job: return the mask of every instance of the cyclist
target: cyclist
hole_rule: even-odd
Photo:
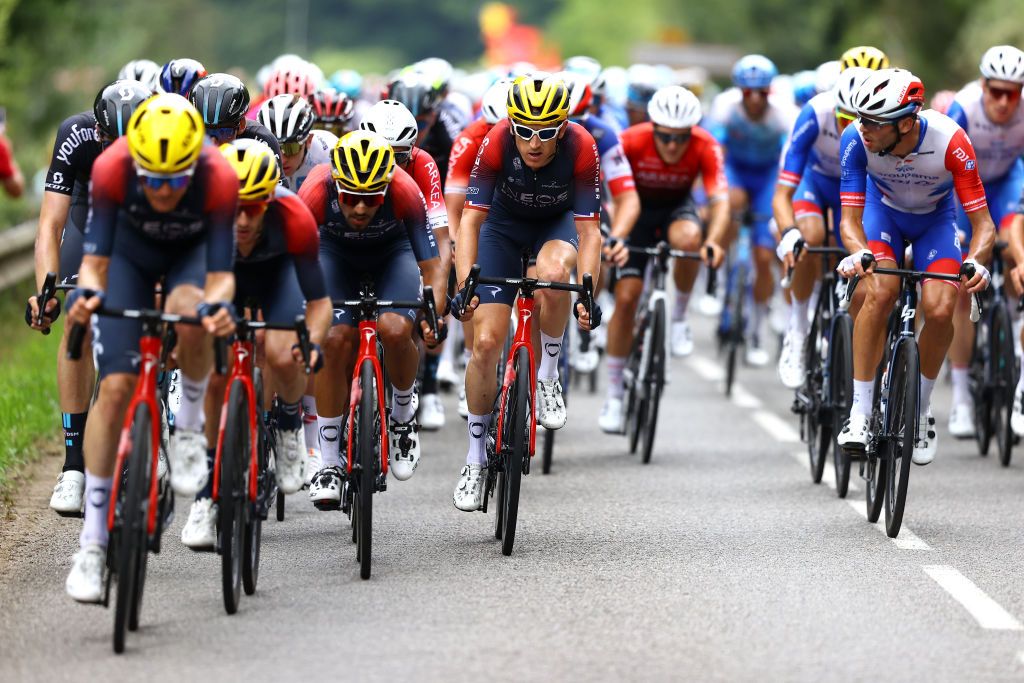
[[[888,69],[890,66],[890,61],[887,55],[881,50],[872,46],[857,46],[847,49],[839,59],[841,71],[853,67],[860,67],[875,71],[882,69]]]
[[[483,275],[491,277],[520,277],[521,255],[525,249],[537,255],[536,274],[541,280],[567,282],[573,269],[599,277],[601,244],[599,225],[600,200],[599,162],[595,140],[582,126],[569,122],[569,92],[562,81],[542,72],[518,78],[510,87],[506,104],[509,119],[498,122],[484,138],[472,172],[456,248],[456,262],[460,293],[456,295],[455,311],[462,307],[464,281],[474,263],[479,263]],[[510,322],[510,312],[516,293],[515,288],[487,285],[468,303],[467,317],[473,320],[473,351],[467,373],[469,451],[453,496],[459,510],[470,511],[479,508],[486,471],[485,441],[496,392],[495,374]],[[546,290],[537,294],[542,352],[538,373],[537,408],[542,426],[556,430],[565,425],[566,412],[558,377],[558,359],[570,309],[569,295]],[[572,307],[584,329],[598,326],[600,319],[597,309],[592,321],[578,302]]]
[[[629,245],[652,246],[662,240],[668,241],[673,248],[695,251],[702,245],[702,226],[692,194],[694,184],[700,179],[709,202],[708,237],[703,243],[714,251],[709,266],[717,267],[723,255],[722,245],[729,228],[728,194],[721,147],[709,132],[698,126],[702,116],[701,105],[695,94],[680,86],[667,86],[656,91],[648,106],[650,122],[630,127],[622,135],[622,146],[633,173],[641,203],[640,218],[627,234]],[[647,255],[627,253],[627,261],[616,268],[614,292],[616,303],[609,325],[607,346],[608,394],[599,419],[600,428],[607,433],[620,433],[623,426],[623,369],[633,341],[633,327],[648,259]],[[697,274],[698,263],[688,261],[676,267],[676,284],[684,311]]]
[[[371,106],[359,126],[361,130],[367,130],[383,136],[394,149],[396,165],[409,174],[415,182],[426,200],[428,225],[433,232],[438,246],[442,272],[447,283],[451,266],[451,240],[449,235],[448,216],[442,192],[442,182],[436,161],[425,151],[415,146],[418,130],[415,117],[403,104],[395,100],[383,100]],[[420,405],[420,423],[425,430],[438,430],[444,426],[445,418],[444,409],[439,396],[437,375],[441,349],[426,349],[424,359],[422,393]]]
[[[452,108],[444,106],[444,89],[440,88],[425,75],[412,71],[408,71],[401,74],[389,85],[387,98],[398,101],[407,107],[416,119],[419,131],[416,144],[436,160],[441,178],[446,178],[448,169],[448,160],[451,153],[453,141],[464,127],[466,122],[457,116]]]
[[[162,67],[160,75],[160,87],[164,92],[178,94],[186,98],[194,84],[208,73],[205,67],[196,60],[187,58],[171,59]]]
[[[0,183],[7,195],[13,198],[18,198],[23,194],[25,184],[22,172],[14,157],[10,141],[5,134],[5,126],[0,123]]]
[[[146,59],[131,60],[123,66],[118,75],[118,80],[133,80],[138,81],[151,91],[156,92],[160,91],[160,82],[161,66],[150,60]]]
[[[354,101],[346,94],[331,88],[323,88],[309,98],[314,111],[314,128],[321,129],[338,136],[348,132],[348,127],[353,117],[355,106]]]
[[[319,260],[319,238],[316,222],[304,202],[278,184],[282,174],[272,150],[256,140],[239,140],[220,149],[238,175],[240,207],[235,220],[236,250],[235,254],[236,310],[241,312],[245,306],[257,305],[268,323],[290,325],[304,309],[312,347],[311,368],[322,363],[320,345],[331,322],[332,310]],[[306,451],[299,402],[307,383],[296,332],[270,329],[262,338],[264,380],[268,395],[277,394],[275,476],[281,492],[291,494],[303,486],[302,464]],[[212,479],[197,495],[181,534],[182,543],[194,549],[214,547],[217,513],[212,503]],[[216,451],[219,423],[227,377],[215,375],[211,379],[206,402],[206,433],[208,445],[207,460],[212,469]]]
[[[1024,180],[1024,107],[1020,106],[1022,86],[1024,82],[1024,52],[1012,46],[994,46],[986,51],[980,61],[980,88],[966,89],[958,93],[947,114],[969,135],[977,155],[978,171],[983,183],[990,213],[997,228],[1001,232],[1007,230],[1016,213]],[[974,414],[969,384],[968,371],[974,343],[974,326],[969,321],[970,299],[962,292],[954,319],[954,338],[949,351],[953,393],[948,429],[954,437],[967,438],[975,435]],[[972,237],[970,220],[962,208],[957,211],[956,221],[961,234],[961,245],[964,249]]]
[[[803,346],[809,327],[808,311],[811,295],[820,270],[812,259],[803,259],[794,264],[793,248],[800,237],[809,246],[819,247],[825,242],[825,214],[831,210],[833,234],[838,246],[842,245],[837,222],[840,215],[839,183],[840,179],[839,139],[846,127],[857,118],[853,102],[854,96],[871,70],[861,67],[852,67],[842,71],[832,91],[816,95],[803,108],[793,127],[783,153],[781,168],[772,204],[776,224],[782,227],[777,253],[786,268],[792,268],[790,317],[778,364],[778,374],[784,386],[793,390],[803,384],[805,372]]]
[[[732,80],[735,87],[718,95],[713,102],[707,121],[709,128],[725,149],[726,170],[735,233],[746,211],[750,214],[755,275],[753,311],[748,324],[749,335],[746,347],[746,360],[749,365],[766,366],[770,358],[762,332],[762,324],[768,316],[768,307],[775,285],[772,268],[776,243],[770,224],[773,194],[783,143],[797,115],[793,105],[770,94],[771,83],[779,73],[773,62],[766,57],[754,54],[743,57],[733,67]]]
[[[298,193],[315,216],[321,232],[320,257],[331,299],[358,299],[363,278],[372,279],[376,296],[381,299],[411,300],[419,298],[421,278],[433,287],[436,304],[442,305],[447,287],[433,233],[429,228],[425,201],[414,180],[394,164],[394,152],[383,136],[367,131],[354,131],[343,136],[333,152],[331,164],[316,166]],[[314,476],[308,493],[317,508],[330,509],[339,506],[342,474],[342,417],[358,345],[355,310],[337,308],[324,345],[326,377],[316,383],[316,398],[322,468]],[[420,449],[416,411],[415,381],[419,352],[411,337],[416,313],[410,309],[391,309],[379,314],[378,330],[392,387],[392,411],[389,418],[391,471],[398,480],[409,480],[419,463]]]
[[[134,111],[124,135],[95,161],[90,192],[90,209],[77,287],[67,299],[69,321],[84,325],[103,302],[115,308],[139,308],[153,305],[153,288],[163,278],[167,312],[202,316],[204,327],[179,326],[176,359],[182,374],[183,395],[169,449],[172,488],[180,495],[193,495],[205,485],[208,473],[203,422],[203,399],[214,358],[208,334],[228,335],[234,327],[230,303],[234,295],[233,256],[233,225],[238,195],[238,180],[232,168],[213,145],[206,145],[202,117],[186,99],[174,94],[161,94],[148,99]],[[99,392],[85,431],[85,517],[80,545],[65,587],[70,596],[84,603],[101,601],[109,499],[118,439],[124,416],[136,380],[137,346],[141,322],[100,316],[93,329],[93,345],[100,377]]]
[[[640,124],[648,121],[647,105],[660,84],[660,77],[655,67],[645,64],[634,64],[627,71],[627,79],[628,85],[626,105],[626,112],[629,126]]]
[[[270,147],[280,162],[281,150],[276,137],[263,125],[255,121],[246,120],[245,115],[250,105],[249,93],[243,82],[236,77],[225,73],[214,73],[199,79],[194,85],[188,95],[190,101],[200,112],[203,117],[207,135],[217,144],[222,144],[239,139],[250,139],[258,141]]]
[[[258,115],[258,122],[266,127],[280,144],[282,169],[288,188],[297,192],[315,166],[329,162],[331,154],[338,140],[332,133],[324,130],[312,130],[314,119],[313,109],[307,99],[295,94],[283,94],[272,97],[261,105]]]
[[[62,284],[74,284],[82,258],[82,246],[88,208],[88,190],[93,164],[100,153],[122,134],[134,110],[153,93],[141,83],[124,79],[106,86],[97,94],[92,111],[81,112],[64,120],[59,129],[47,175],[35,242],[36,282],[40,289],[47,272],[56,272]],[[65,446],[65,462],[50,499],[50,507],[60,514],[78,514],[82,508],[85,483],[85,466],[82,454],[82,446],[89,405],[93,394],[95,371],[91,354],[85,353],[79,361],[68,360],[66,353],[67,336],[71,326],[65,325],[57,357],[58,392]],[[44,303],[47,314],[41,327],[36,326],[39,302],[32,296],[26,314],[31,326],[41,329],[50,326],[61,312],[56,298]]]
[[[934,110],[921,111],[925,94],[922,82],[910,72],[902,69],[880,69],[867,77],[854,98],[860,125],[847,127],[841,138],[841,167],[842,239],[850,254],[837,268],[844,277],[864,274],[862,256],[872,255],[879,265],[891,267],[902,262],[905,242],[911,243],[916,269],[949,274],[960,273],[962,256],[954,221],[954,189],[975,230],[966,261],[976,267],[976,275],[965,284],[970,293],[986,288],[990,275],[981,263],[989,257],[994,239],[994,230],[970,139],[954,121]],[[853,392],[850,416],[837,439],[841,447],[862,451],[868,443],[875,373],[882,356],[888,318],[899,292],[899,280],[889,277],[868,277],[866,297],[853,325]],[[938,445],[929,400],[952,336],[952,318],[959,286],[949,287],[944,281],[926,280],[922,287],[921,302],[926,323],[920,333],[920,412],[912,461],[921,466],[932,462]]]

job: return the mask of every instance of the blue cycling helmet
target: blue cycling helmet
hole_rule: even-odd
[[[195,82],[201,78],[207,76],[207,69],[197,60],[185,58],[171,59],[163,66],[160,76],[160,85],[165,92],[177,94],[187,98]]]
[[[770,87],[772,81],[778,74],[777,68],[771,60],[762,55],[753,54],[742,57],[734,66],[732,72],[732,78],[734,85],[740,88],[759,89]]]
[[[817,86],[817,76],[816,72],[807,70],[798,72],[792,76],[792,84],[795,103],[801,107],[805,104],[818,93]]]
[[[336,90],[347,95],[352,99],[356,99],[360,96],[363,84],[363,78],[357,71],[349,69],[343,69],[335,72],[330,78],[330,85]]]

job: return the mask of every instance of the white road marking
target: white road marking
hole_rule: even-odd
[[[764,410],[758,410],[752,413],[752,418],[776,440],[785,443],[798,443],[800,440],[799,435],[795,429],[787,422],[775,414]]]
[[[918,550],[929,551],[933,549],[924,541],[918,537],[908,528],[906,524],[902,524],[898,537],[890,539],[897,548],[904,550]],[[846,501],[862,518],[866,519],[866,502],[863,498],[857,499],[846,498]],[[881,515],[875,526],[881,533],[886,534],[884,523],[884,515]]]
[[[743,408],[756,409],[761,407],[762,403],[759,399],[741,385],[734,383],[732,388],[731,397],[731,401],[737,406]]]
[[[699,375],[707,381],[716,382],[724,380],[725,372],[721,365],[703,356],[697,355],[692,355],[688,360],[688,365]]]
[[[962,573],[953,567],[942,565],[923,565],[922,569],[968,611],[982,628],[993,630],[1010,630],[1015,631],[1024,630],[1022,624]]]

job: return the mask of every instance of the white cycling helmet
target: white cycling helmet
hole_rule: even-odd
[[[834,85],[832,90],[837,108],[850,114],[856,114],[857,110],[854,102],[854,98],[867,77],[875,72],[865,67],[849,67],[840,74]]]
[[[311,131],[315,118],[313,110],[308,100],[298,94],[283,94],[272,97],[262,104],[257,115],[258,122],[267,127],[280,143],[304,142]]]
[[[507,105],[508,91],[512,83],[512,79],[503,78],[495,82],[484,94],[481,101],[481,113],[484,119],[492,125],[497,123],[508,116]]]
[[[985,52],[980,62],[980,72],[987,79],[1007,81],[1018,83],[1024,83],[1024,52],[1015,47],[1007,45],[993,46]]]
[[[160,85],[160,80],[161,66],[150,60],[146,59],[137,59],[129,62],[123,66],[118,75],[118,80],[134,80],[140,82],[146,87],[155,92],[162,92]]]
[[[418,134],[418,130],[416,118],[405,105],[396,100],[385,99],[376,103],[369,108],[359,125],[359,129],[376,133],[386,139],[393,148],[410,148],[415,144]]]
[[[656,125],[672,128],[691,128],[700,122],[702,115],[701,103],[695,94],[681,86],[666,86],[657,90],[647,104],[647,110],[650,120]]]
[[[566,86],[569,93],[569,117],[581,117],[586,113],[586,109],[590,104],[592,97],[592,92],[590,83],[585,75],[575,72],[565,71],[554,74],[557,78],[561,79]]]
[[[592,57],[579,55],[567,58],[563,64],[563,70],[582,75],[589,83],[592,87],[600,75],[602,70],[600,63]]]
[[[924,105],[925,90],[921,81],[909,71],[904,69],[882,69],[873,72],[866,78],[858,90],[854,99],[854,105],[857,114],[869,120],[886,121],[894,121],[915,113]]]
[[[818,93],[828,92],[833,89],[837,81],[841,71],[841,63],[837,60],[832,60],[823,63],[816,68],[815,73],[815,88]]]

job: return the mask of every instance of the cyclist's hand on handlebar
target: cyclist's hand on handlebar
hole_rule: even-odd
[[[38,295],[33,295],[27,300],[25,318],[27,324],[33,329],[41,331],[47,329],[58,319],[61,312],[61,307],[60,300],[54,296],[47,302],[45,315],[43,316],[41,325],[37,324],[39,317],[39,312]]]
[[[479,296],[475,295],[468,304],[464,303],[465,297],[465,288],[458,291],[450,301],[449,306],[449,310],[452,315],[463,322],[470,321],[473,317],[473,313],[480,303]],[[465,310],[460,318],[459,313],[463,308],[465,305]]]
[[[617,238],[609,238],[605,243],[603,250],[603,255],[605,260],[620,268],[626,264],[629,258],[629,253],[625,241]]]
[[[581,329],[589,331],[594,330],[601,325],[602,318],[602,311],[600,306],[595,301],[593,305],[593,318],[590,317],[582,301],[576,300],[573,311]]]
[[[704,243],[701,251],[704,256],[703,260],[706,266],[716,270],[723,262],[725,254],[723,247],[714,241],[709,240]],[[712,250],[709,259],[708,249]]]
[[[791,227],[785,231],[776,247],[776,253],[778,257],[782,262],[786,272],[794,268],[797,261],[794,251],[795,247],[802,237],[801,232],[796,227]]]
[[[78,287],[68,295],[65,305],[67,309],[68,320],[72,323],[85,326],[89,324],[92,316],[101,306],[105,296],[104,291]]]
[[[434,348],[446,340],[448,332],[448,328],[443,318],[439,316],[437,321],[438,331],[438,335],[435,337],[426,318],[419,321],[421,335],[426,345],[430,348]]]
[[[966,280],[966,288],[969,293],[976,293],[985,290],[989,285],[991,278],[990,274],[987,268],[979,263],[974,258],[970,258],[963,261],[963,266],[973,266],[974,274],[971,278]],[[963,279],[968,277],[961,271]]]
[[[873,253],[867,249],[861,249],[844,257],[835,270],[844,278],[850,278],[854,276],[863,276],[868,273],[875,262]],[[867,269],[865,269],[865,261],[867,261]]]
[[[232,303],[228,302],[202,302],[196,308],[197,314],[201,317],[204,330],[209,334],[219,337],[227,337],[235,331],[236,312]]]
[[[1020,263],[1013,268],[1009,270],[1009,276],[1011,281],[1014,285],[1018,293],[1024,291],[1024,263]]]
[[[310,343],[309,348],[309,368],[314,373],[318,372],[323,366],[323,353],[320,345],[315,343]],[[292,352],[293,358],[299,366],[306,367],[306,362],[303,356],[300,344],[297,343],[292,346]]]

